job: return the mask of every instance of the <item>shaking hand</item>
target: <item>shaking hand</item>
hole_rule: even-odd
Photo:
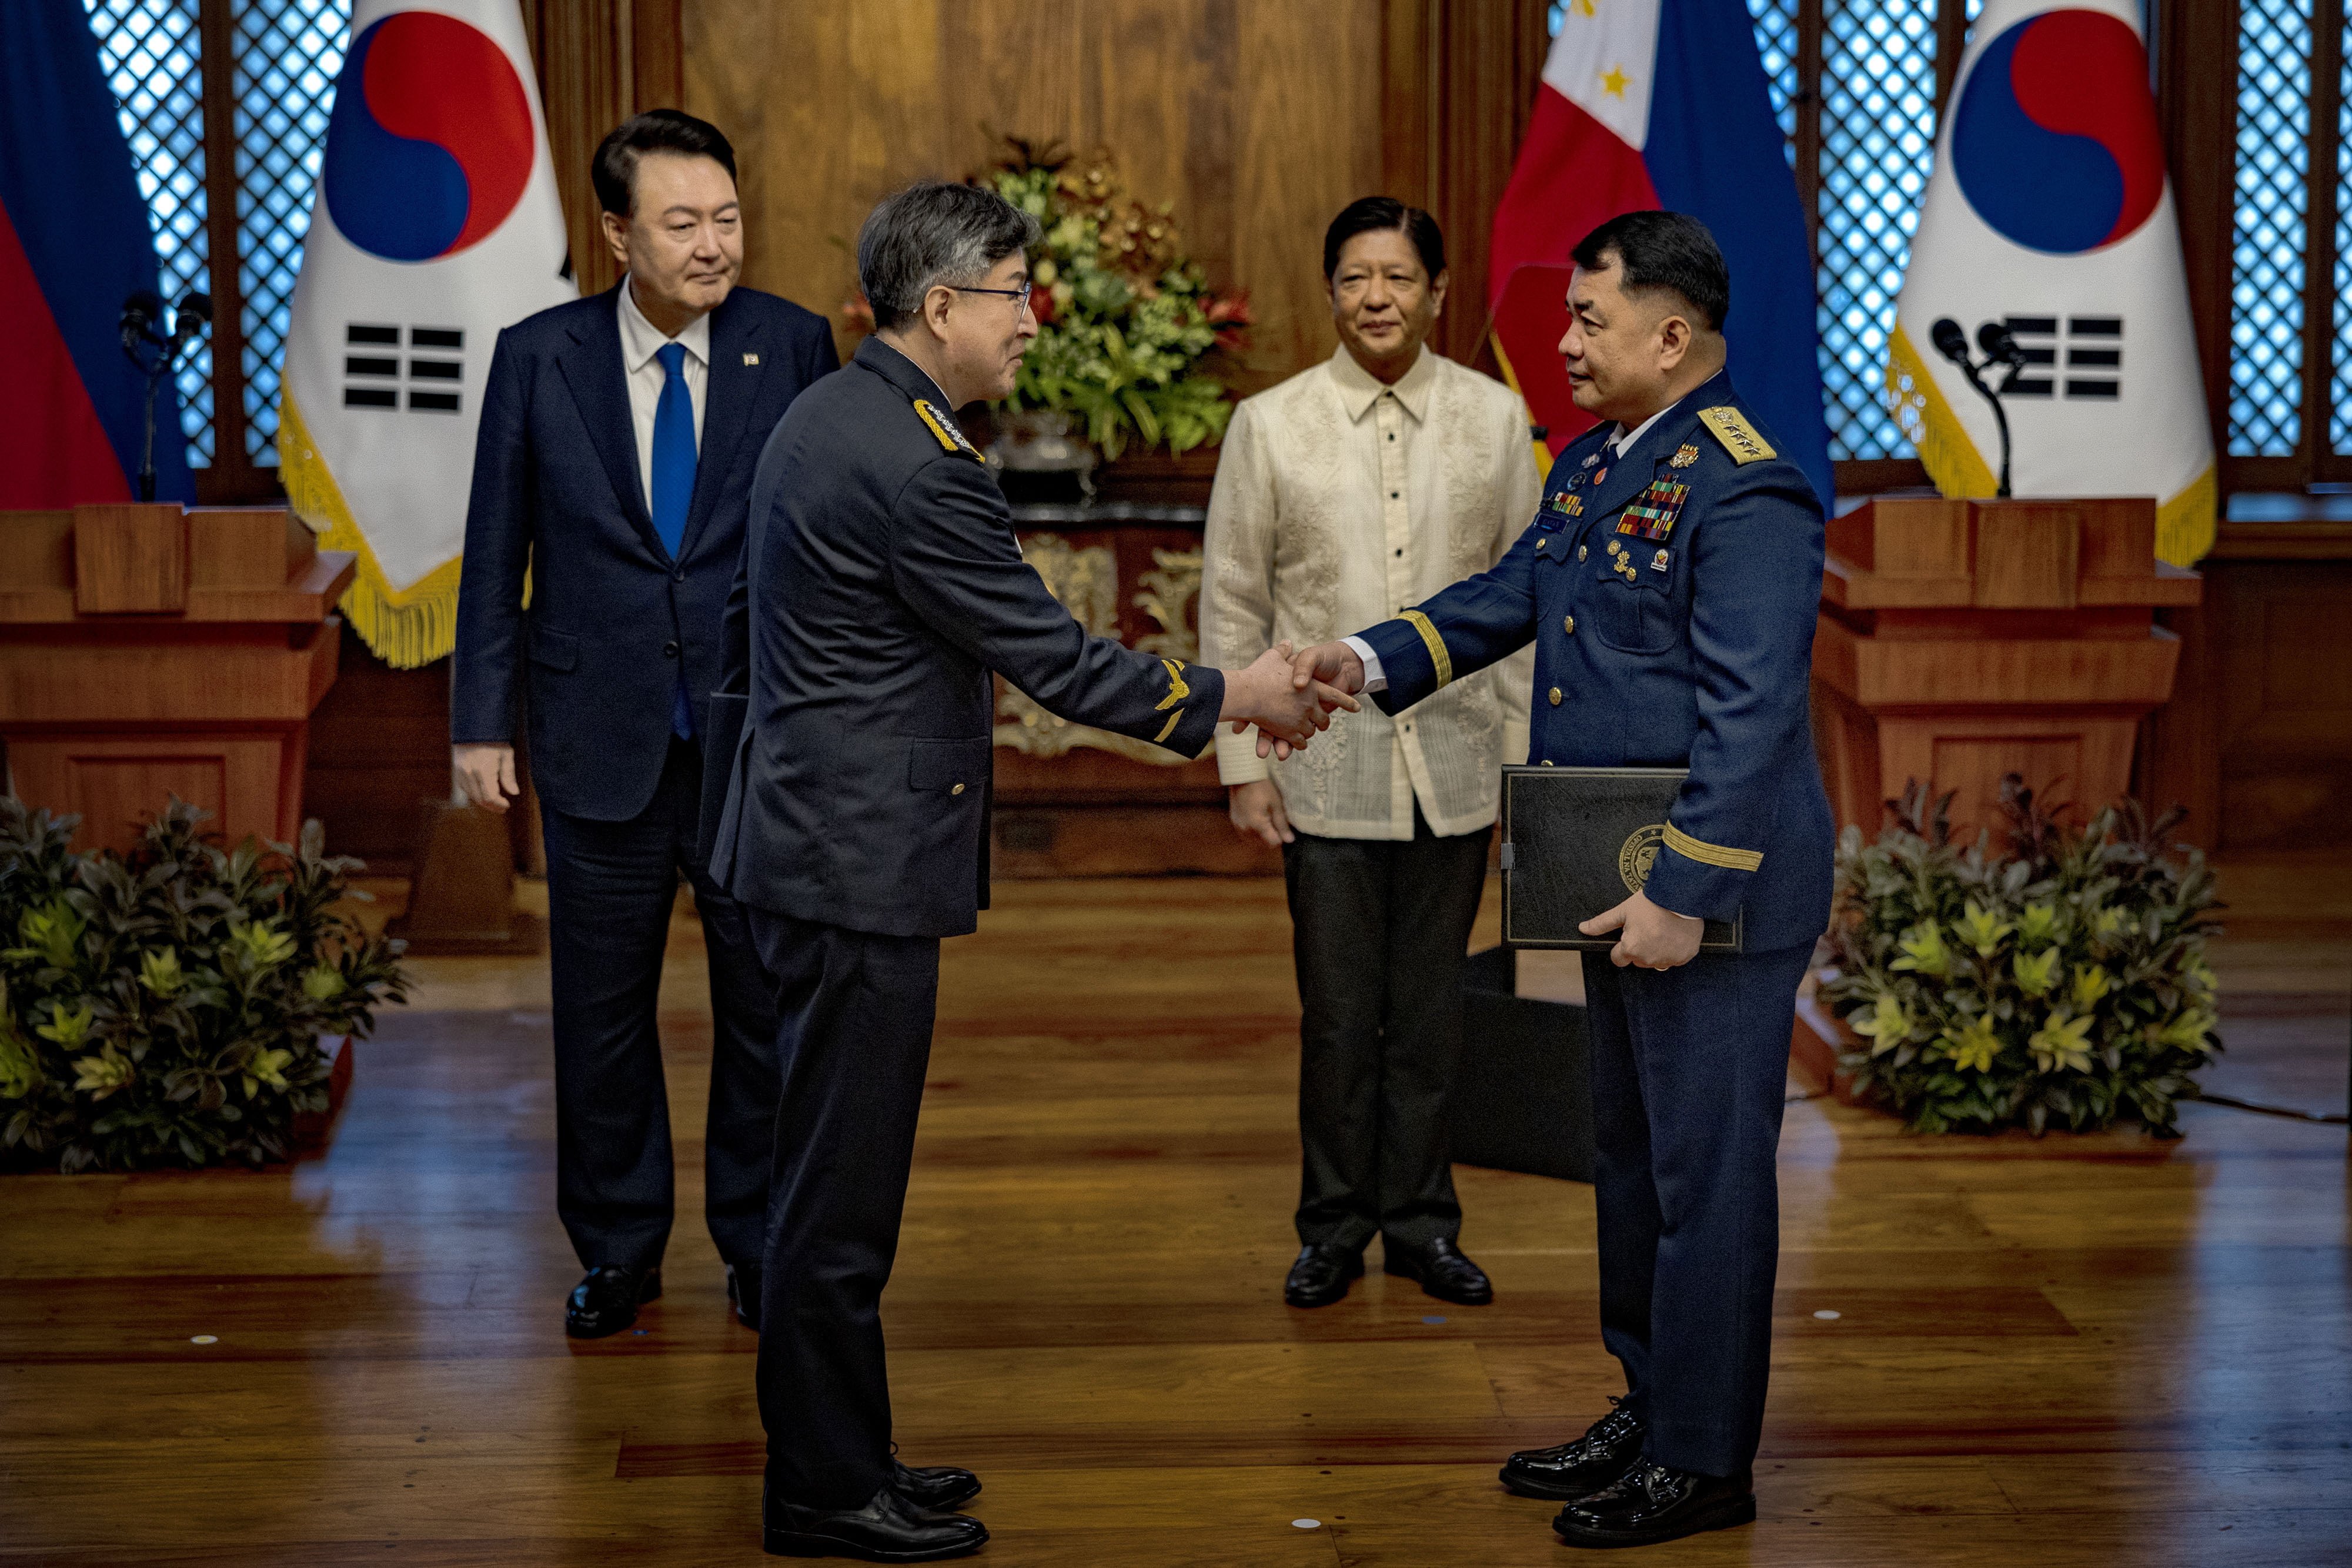
[[[1295,689],[1306,690],[1311,683],[1320,683],[1351,695],[1361,694],[1365,685],[1365,670],[1360,657],[1345,642],[1331,642],[1299,650],[1292,658],[1292,679]]]
[[[1254,724],[1259,728],[1258,755],[1286,758],[1292,750],[1304,747],[1314,734],[1328,727],[1333,712],[1360,710],[1351,693],[1318,680],[1296,678],[1291,644],[1285,643],[1268,650],[1244,670],[1226,672],[1224,696],[1219,718],[1232,723],[1237,735]]]

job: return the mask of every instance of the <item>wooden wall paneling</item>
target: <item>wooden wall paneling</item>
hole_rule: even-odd
[[[549,143],[563,208],[574,276],[583,295],[611,287],[619,274],[601,236],[590,171],[594,150],[604,135],[633,110],[622,43],[628,25],[627,0],[533,0],[524,7],[535,55]]]
[[[749,223],[745,281],[835,316],[855,287],[854,235],[876,199],[917,176],[962,177],[995,156],[994,133],[1059,139],[1079,154],[1108,144],[1139,201],[1172,204],[1191,250],[1218,284],[1249,289],[1259,322],[1239,382],[1253,391],[1328,354],[1333,344],[1318,273],[1322,227],[1344,202],[1376,189],[1381,177],[1381,14],[1368,7],[1321,12],[1259,0],[1160,0],[1114,7],[1067,0],[863,6],[835,0],[782,8],[741,0],[700,0],[683,10],[686,106],[724,128],[739,147]],[[780,95],[772,84],[787,77],[805,89]]]
[[[2208,614],[2214,638],[2215,712],[2218,716],[2220,842],[2224,849],[2300,849],[2352,842],[2352,622],[2345,613],[2352,600],[2352,561],[2217,561],[2210,570]]]
[[[1258,304],[1248,363],[1270,382],[1329,356],[1337,345],[1321,270],[1322,236],[1332,216],[1349,201],[1375,192],[1382,173],[1381,141],[1381,28],[1377,12],[1366,5],[1328,9],[1262,3],[1241,7],[1235,109],[1236,144],[1244,151],[1236,169],[1234,275]]]
[[[2339,144],[2344,0],[2313,0],[2312,95],[2305,259],[2303,383],[2304,426],[2300,449],[2306,480],[2339,480],[2352,474],[2352,459],[2337,459],[2333,453],[2331,382],[2335,365],[2337,210],[2340,182]]]

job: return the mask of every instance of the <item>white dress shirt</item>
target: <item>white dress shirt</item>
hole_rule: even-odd
[[[653,505],[651,472],[656,413],[667,373],[655,355],[668,342],[675,340],[686,348],[683,373],[692,408],[695,441],[698,454],[707,401],[710,332],[709,313],[697,317],[673,340],[663,335],[635,304],[631,282],[625,275],[619,292],[618,317],[638,461],[638,474],[649,513]]]
[[[1392,387],[1378,382],[1341,347],[1331,359],[1238,404],[1223,444],[1206,528],[1201,615],[1203,662],[1230,669],[1245,665],[1277,641],[1304,647],[1381,621],[1496,563],[1532,519],[1540,490],[1523,403],[1507,386],[1426,350]],[[1296,828],[1322,837],[1408,841],[1416,801],[1433,831],[1446,837],[1474,831],[1496,821],[1501,766],[1526,758],[1532,649],[1448,686],[1396,720],[1371,707],[1341,717],[1286,762],[1256,758],[1254,737],[1219,729],[1219,777],[1229,786],[1271,776]]]
[[[1364,689],[1368,694],[1384,691],[1388,684],[1378,654],[1364,639],[1351,635],[1343,639],[1346,645],[1356,653],[1364,668]],[[1621,460],[1675,404],[1670,404],[1655,413],[1639,425],[1629,431],[1619,422],[1615,433],[1606,443],[1615,459]]]

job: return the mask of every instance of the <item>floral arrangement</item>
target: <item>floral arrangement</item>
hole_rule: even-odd
[[[320,824],[306,822],[297,846],[246,844],[227,852],[201,839],[202,812],[175,800],[148,827],[130,857],[70,849],[77,821],[0,800],[0,941],[14,939],[0,954],[0,1159],[16,1167],[54,1162],[61,1171],[285,1158],[294,1115],[325,1111],[329,1063],[318,1037],[368,1034],[378,1004],[406,999],[400,943],[370,936],[335,910],[359,862],[323,856]]]
[[[1837,967],[1822,992],[1864,1046],[1841,1058],[1857,1088],[1885,1099],[1918,1131],[2095,1129],[2129,1116],[2158,1135],[2178,1136],[2176,1103],[2221,1046],[2213,1033],[2215,978],[2203,956],[2218,904],[2202,854],[2167,842],[2179,810],[2150,821],[2136,801],[2120,801],[2078,831],[2061,824],[2012,774],[2002,781],[2005,847],[1990,854],[1990,833],[1963,851],[1951,841],[1948,795],[1933,801],[1916,781],[1891,808],[1897,821],[1868,846],[1852,825],[1841,836],[1837,864],[1837,913],[1830,934]]]
[[[1008,137],[1006,158],[970,183],[985,184],[1039,220],[1045,232],[1032,260],[1032,306],[1041,328],[1002,412],[1040,410],[1070,414],[1106,457],[1117,458],[1131,441],[1179,453],[1221,440],[1232,411],[1224,384],[1200,366],[1213,350],[1238,350],[1252,319],[1245,297],[1214,292],[1199,265],[1186,257],[1171,206],[1147,207],[1129,197],[1114,158],[1105,150],[1078,161],[1059,147]],[[871,307],[858,295],[846,307],[851,319],[871,329]]]

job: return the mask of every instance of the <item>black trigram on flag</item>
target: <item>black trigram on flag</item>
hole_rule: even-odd
[[[411,326],[404,329],[397,325],[348,324],[342,404],[347,408],[394,411],[404,405],[409,412],[461,413],[463,330],[450,328]]]
[[[2003,389],[2003,396],[2111,402],[2119,396],[2124,322],[2121,317],[2007,316],[2003,321],[2023,352],[2024,367]]]

